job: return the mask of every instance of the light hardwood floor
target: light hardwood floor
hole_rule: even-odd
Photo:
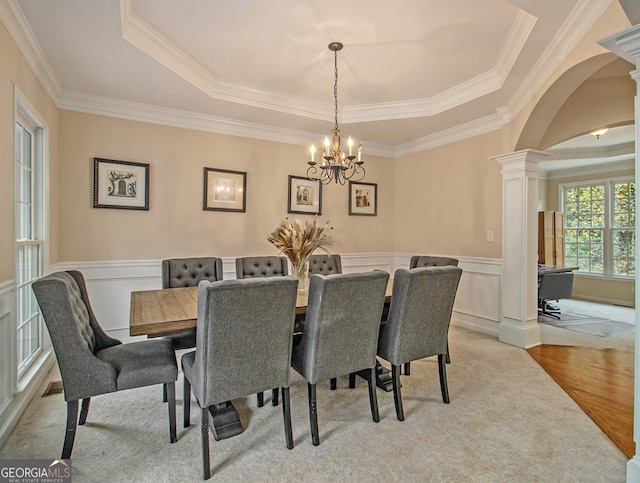
[[[555,332],[545,338],[543,326],[543,342],[562,340],[562,344],[544,344],[527,351],[541,366],[607,435],[626,456],[630,458],[635,454],[635,444],[633,440],[633,404],[634,368],[633,331],[622,338],[586,338],[566,330],[564,334]],[[620,320],[622,316],[627,317],[626,321],[634,317],[634,309],[622,309],[618,307],[610,307],[611,319]],[[590,304],[584,304],[584,310],[597,309],[600,317],[608,308],[599,303],[597,308]],[[579,302],[569,301],[573,308]]]

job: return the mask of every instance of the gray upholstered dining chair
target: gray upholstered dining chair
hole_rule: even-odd
[[[166,259],[162,261],[162,289],[197,286],[201,280],[217,281],[223,279],[223,272],[222,259],[215,257],[202,257],[200,258],[184,258]],[[196,333],[195,329],[189,329],[179,333],[167,336],[173,343],[175,350],[180,350],[189,349],[195,347],[196,341]],[[166,385],[163,389],[163,401],[167,402]]]
[[[309,260],[309,275],[318,274],[322,275],[341,274],[342,272],[341,256],[337,254],[317,254],[311,256]],[[296,326],[301,333],[304,322],[304,316],[301,316],[296,318]],[[330,383],[330,387],[333,391],[337,389],[337,378],[331,378]]]
[[[257,256],[253,257],[240,257],[236,259],[236,279],[255,278],[260,278],[278,276],[284,276],[288,275],[288,265],[287,258],[283,256]]]
[[[316,396],[316,385],[318,381],[336,377],[341,375],[358,373],[367,379],[372,418],[375,422],[379,422],[376,388],[376,349],[381,316],[389,274],[382,271],[374,271],[364,273],[324,275],[311,275],[306,319],[300,342],[294,347],[291,363],[292,367],[308,381],[309,412],[312,442],[314,446],[320,443],[318,428]]]
[[[410,269],[431,266],[458,266],[458,260],[454,258],[446,257],[435,256],[425,255],[413,255],[410,260]]]
[[[309,274],[316,274],[327,275],[336,274],[341,274],[342,272],[341,256],[338,254],[317,254],[311,256],[309,260]]]
[[[176,441],[176,417],[175,384],[178,374],[175,352],[171,340],[157,339],[124,344],[106,334],[98,323],[90,304],[83,275],[77,271],[55,272],[31,284],[51,338],[61,374],[67,408],[66,430],[61,459],[67,459],[71,457],[77,424],[83,425],[87,418],[91,397],[121,390],[163,383],[167,387],[168,399],[170,443]],[[78,403],[82,398],[82,408],[78,419]]]
[[[233,280],[214,282],[202,281],[198,287],[197,349],[182,356],[181,363],[184,375],[184,427],[190,426],[190,400],[192,391],[201,409],[201,426],[204,478],[208,479],[210,475],[208,424],[208,408],[216,404],[276,387],[282,388],[284,426],[287,448],[293,448],[289,392],[292,334],[296,305],[298,281],[293,276],[259,279]]]
[[[458,259],[447,257],[424,255],[413,255],[410,260],[410,269],[431,266],[458,266]],[[405,375],[410,375],[410,363],[405,363]],[[447,346],[446,363],[451,363],[450,354]]]
[[[166,259],[162,261],[162,289],[197,286],[201,280],[218,281],[223,279],[223,267],[221,258],[213,257],[203,257],[199,258],[182,258]],[[175,335],[167,336],[173,341],[175,350],[189,349],[195,347],[195,328]]]
[[[393,281],[393,294],[388,319],[381,325],[377,354],[392,364],[392,379],[395,407],[398,420],[403,421],[404,417],[401,393],[400,374],[400,364],[431,356],[437,355],[442,396],[444,402],[449,404],[445,359],[448,343],[448,331],[456,293],[462,271],[459,267],[449,266],[434,266],[421,268],[396,270]]]
[[[263,278],[281,276],[288,276],[288,265],[287,258],[283,256],[255,256],[253,257],[240,257],[236,259],[236,279],[259,278]],[[272,406],[278,406],[279,392],[278,388],[273,388],[272,393]],[[257,394],[259,408],[264,405],[264,395],[262,391]]]

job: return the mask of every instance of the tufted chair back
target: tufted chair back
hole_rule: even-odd
[[[312,274],[329,275],[342,273],[341,256],[337,254],[330,255],[322,254],[312,255],[309,261],[309,273]]]
[[[223,279],[222,259],[214,257],[204,257],[202,258],[180,258],[163,260],[162,265],[162,288],[172,288],[197,286],[201,280],[218,281]]]
[[[106,348],[121,344],[121,342],[108,336],[98,324],[89,302],[84,279],[79,271],[64,271],[51,274],[33,283],[33,288],[50,335],[63,381],[66,400],[80,399],[89,394],[112,392],[116,390],[113,369],[106,367],[94,358],[94,354]],[[85,370],[79,371],[79,366]]]
[[[410,269],[431,266],[458,266],[458,260],[453,258],[432,256],[420,256],[416,255],[411,257],[410,262]]]
[[[284,276],[288,275],[288,271],[287,258],[282,256],[260,256],[256,257],[241,257],[236,259],[236,279],[255,278],[263,278],[277,276]]]

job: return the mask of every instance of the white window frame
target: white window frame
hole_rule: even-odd
[[[12,329],[12,362],[14,366],[15,387],[19,390],[27,385],[49,351],[50,343],[44,338],[43,321],[39,314],[37,326],[39,346],[22,365],[19,359],[19,350],[18,325],[24,322],[20,319],[22,299],[18,293],[23,285],[30,285],[35,279],[20,285],[19,276],[20,252],[31,246],[38,246],[38,276],[42,276],[48,264],[48,214],[46,208],[48,204],[48,130],[40,115],[21,91],[15,85],[14,90],[14,180],[14,235],[15,245],[14,258],[16,278],[15,282],[14,315],[14,323]],[[32,230],[31,236],[27,239],[18,239],[20,224],[17,207],[20,187],[17,170],[21,152],[18,123],[31,133],[32,174],[31,178]]]
[[[565,190],[568,188],[576,188],[596,185],[601,184],[605,186],[605,226],[603,230],[603,273],[584,271],[576,271],[582,275],[608,279],[627,280],[635,280],[635,276],[613,274],[613,202],[614,190],[613,188],[616,183],[636,183],[634,175],[625,176],[593,179],[576,182],[558,184],[558,189],[559,211],[566,213],[565,204]],[[563,252],[566,254],[566,247]],[[636,239],[636,247],[638,243]]]

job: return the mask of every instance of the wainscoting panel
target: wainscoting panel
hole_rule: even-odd
[[[12,343],[14,337],[12,328],[14,324],[13,308],[13,304],[15,289],[15,282],[11,280],[0,285],[0,415],[2,415],[11,401],[12,397],[14,382],[13,371],[14,373],[14,365],[12,362],[15,347]]]
[[[161,289],[161,260],[140,260],[138,261],[92,262],[78,262],[58,264],[54,270],[80,270],[85,277],[93,309],[101,325],[110,335],[126,342],[137,338],[131,338],[128,331],[131,291]],[[474,330],[497,336],[497,326],[499,322],[501,261],[493,259],[461,258],[454,255],[447,255],[458,259],[463,273],[456,299],[452,323]],[[344,273],[384,270],[392,274],[398,268],[408,268],[411,254],[391,253],[366,253],[364,254],[341,254]],[[226,256],[223,260],[223,271],[224,279],[235,279],[235,258]]]

